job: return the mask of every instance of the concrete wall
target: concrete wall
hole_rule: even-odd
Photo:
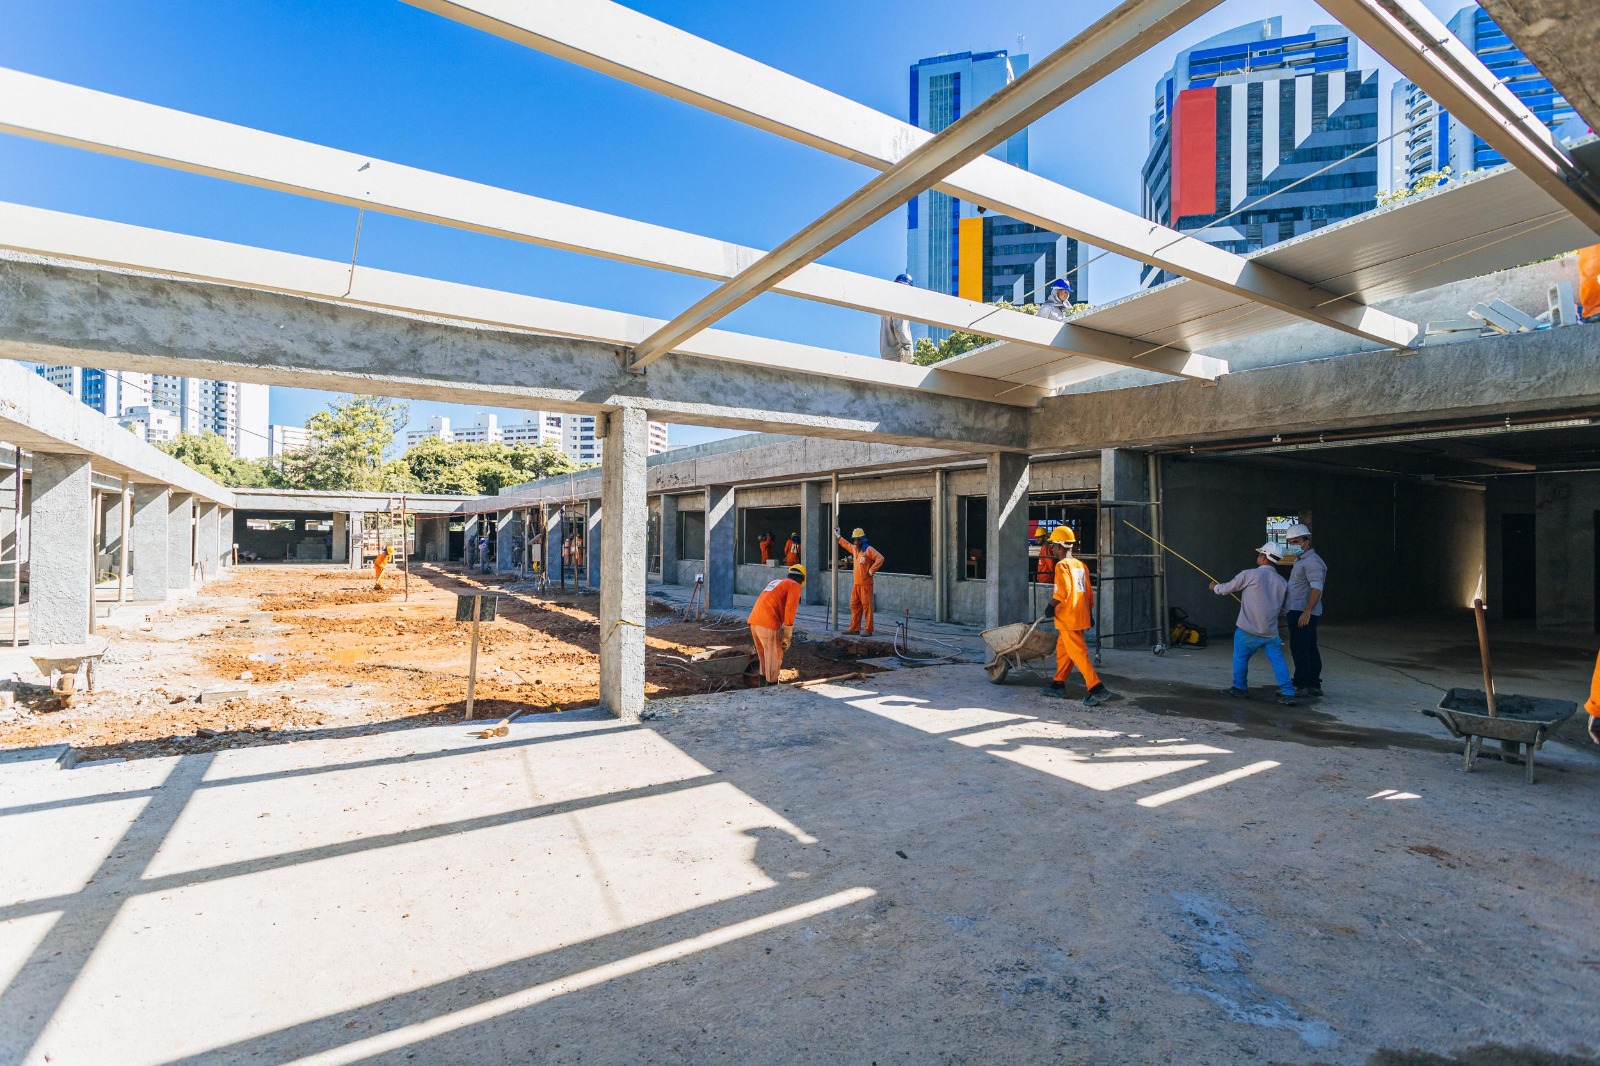
[[[1484,564],[1483,495],[1470,490],[1423,483],[1329,473],[1255,467],[1237,463],[1168,458],[1163,468],[1167,544],[1222,580],[1253,564],[1253,549],[1264,541],[1267,514],[1309,514],[1316,547],[1330,567],[1325,616],[1330,625],[1462,607],[1462,592],[1475,586]],[[1168,604],[1185,609],[1194,622],[1207,627],[1214,638],[1231,634],[1238,605],[1207,590],[1205,578],[1178,559],[1167,558]]]
[[[1539,475],[1528,480],[1535,481],[1537,559],[1538,563],[1538,627],[1593,634],[1597,631],[1595,607],[1596,587],[1596,524],[1600,514],[1600,474],[1577,474],[1569,475]]]

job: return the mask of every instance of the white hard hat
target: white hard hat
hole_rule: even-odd
[[[1267,542],[1257,549],[1257,553],[1265,556],[1274,563],[1281,563],[1283,558],[1283,549],[1275,543],[1271,542]]]
[[[1305,524],[1297,522],[1290,526],[1285,532],[1286,539],[1292,539],[1302,537],[1311,537],[1311,530]]]

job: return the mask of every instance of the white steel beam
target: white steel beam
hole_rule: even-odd
[[[774,284],[822,256],[954,171],[1039,119],[1215,6],[1221,0],[1127,0],[1078,34],[971,111],[909,153],[849,197],[663,326],[635,348],[631,367],[637,371],[770,288]]]
[[[127,268],[368,307],[631,347],[658,327],[661,321],[620,312],[368,268],[352,269],[346,264],[7,203],[0,203],[0,248],[99,265]],[[1031,407],[1048,392],[1039,388],[1013,394],[1006,382],[738,333],[711,330],[680,348],[681,354],[968,399]]]
[[[1317,0],[1321,6],[1435,100],[1438,105],[1455,116],[1591,230],[1600,235],[1600,184],[1571,158],[1546,127],[1420,0]]]
[[[0,131],[432,223],[707,278],[728,278],[766,254],[756,249],[268,133],[11,70],[0,68]],[[1049,323],[1034,316],[814,263],[775,286],[775,292],[1018,342],[1062,358],[1075,356],[1175,375],[1211,379],[1228,370],[1224,362],[1184,351],[1162,350],[1132,339],[1071,324]]]
[[[926,131],[607,0],[569,0],[560,4],[532,0],[404,0],[413,5],[650,90],[877,169],[890,168],[933,136]],[[1358,293],[1333,291],[1265,267],[988,156],[979,156],[936,185],[941,191],[1239,296],[1388,347],[1409,348],[1419,332],[1416,324],[1361,304]]]

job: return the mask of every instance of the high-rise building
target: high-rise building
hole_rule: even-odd
[[[1454,177],[1505,163],[1504,156],[1442,108],[1413,83],[1402,80],[1391,91],[1391,110],[1395,137],[1390,178],[1396,190],[1410,185],[1425,174],[1441,171],[1448,165]],[[1553,132],[1576,117],[1576,111],[1487,14],[1475,4],[1461,9],[1448,22],[1449,28],[1519,100]]]
[[[560,449],[562,445],[562,415],[538,411],[528,411],[521,424],[508,425],[501,428],[501,439],[508,444],[526,444],[534,446],[548,445]]]
[[[907,269],[918,286],[978,301],[1040,302],[1049,280],[1071,273],[1075,299],[1086,300],[1086,279],[1079,264],[1077,242],[1023,221],[994,213],[939,191],[929,189],[910,201],[907,208]],[[1028,69],[1028,57],[1000,51],[980,53],[963,52],[922,59],[910,68],[910,123],[935,134],[942,130]],[[1024,170],[1028,167],[1028,132],[1025,128],[988,153]],[[949,334],[949,330],[912,323],[914,335],[940,340]]]
[[[1280,16],[1224,32],[1179,53],[1173,68],[1157,83],[1149,131],[1150,147],[1144,169],[1144,217],[1241,255],[1373,209],[1377,194],[1378,70],[1359,68],[1359,41],[1337,25],[1315,26],[1305,33],[1285,37]],[[1145,286],[1167,280],[1165,273],[1147,266],[1141,277]]]
[[[181,423],[178,413],[166,409],[145,404],[128,408],[119,419],[120,424],[131,431],[142,440],[151,444],[167,443],[177,439],[181,432]]]
[[[406,448],[415,447],[424,440],[431,438],[437,438],[448,442],[455,439],[450,426],[450,419],[446,416],[435,415],[429,418],[426,428],[409,430],[405,434]]]
[[[494,414],[480,413],[474,416],[472,427],[465,427],[453,430],[453,439],[458,442],[473,443],[499,443],[503,439],[498,422],[498,416]]]
[[[37,365],[36,372],[91,408],[119,421],[138,408],[162,409],[176,416],[179,431],[196,434],[213,433],[223,436],[235,456],[254,458],[268,455],[268,412],[270,392],[266,385],[55,365]],[[153,426],[149,416],[133,421]],[[172,420],[156,419],[164,428]]]
[[[587,464],[599,462],[603,459],[604,441],[597,434],[597,418],[591,415],[562,415],[563,435],[561,450],[576,463]],[[647,455],[655,455],[667,451],[667,426],[663,423],[652,421],[647,423]]]
[[[269,426],[269,434],[268,455],[274,457],[303,450],[311,446],[312,433],[307,428],[278,424]]]

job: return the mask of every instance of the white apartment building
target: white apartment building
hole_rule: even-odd
[[[436,415],[430,418],[425,428],[421,429],[411,429],[406,431],[405,438],[407,449],[413,448],[426,439],[436,438],[451,442],[455,439],[451,429],[449,417]]]
[[[180,432],[223,435],[235,456],[255,458],[268,455],[269,386],[262,385],[59,365],[35,365],[36,373],[101,414],[122,421],[137,409],[164,410],[174,415]],[[154,425],[168,426],[172,420],[146,416],[132,420],[159,432]]]
[[[549,445],[560,450],[575,462],[584,464],[600,462],[604,442],[596,435],[596,417],[592,415],[568,415],[533,411],[527,412],[522,423],[500,426],[497,415],[485,413],[476,414],[471,428],[452,429],[449,417],[437,415],[430,417],[425,428],[406,430],[406,447],[410,448],[429,438],[463,442],[500,442],[511,444]],[[667,425],[659,422],[649,422],[648,428],[647,454],[658,454],[667,450]]]
[[[532,446],[549,445],[559,449],[562,445],[563,432],[561,415],[547,412],[531,411],[526,414],[524,423],[504,426],[501,430],[501,439],[508,444],[527,444]]]
[[[120,424],[131,431],[143,441],[152,444],[166,443],[177,439],[181,432],[181,420],[177,413],[166,409],[145,404],[129,408],[120,419]]]
[[[603,455],[603,439],[596,435],[597,416],[587,415],[562,415],[563,425],[562,451],[574,461],[581,464],[601,462]],[[668,451],[668,432],[666,423],[652,421],[647,424],[647,455],[653,455]]]
[[[276,424],[269,426],[268,454],[272,457],[303,450],[310,446],[312,438],[310,431],[303,427]]]

